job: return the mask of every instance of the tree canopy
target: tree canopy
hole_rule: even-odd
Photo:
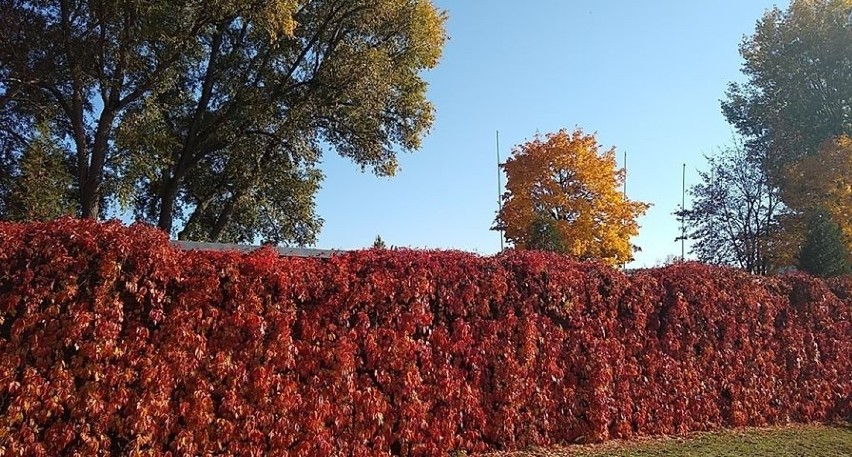
[[[778,232],[776,250],[779,258],[787,265],[798,265],[800,260],[799,252],[806,241],[806,236],[815,214],[819,214],[835,223],[841,232],[841,241],[847,249],[852,249],[852,139],[846,136],[842,136],[834,140],[825,142],[821,148],[814,154],[806,156],[785,167],[781,195],[788,211],[778,220],[783,229]]]
[[[701,261],[713,264],[728,264],[735,265],[751,273],[767,274],[777,266],[775,237],[778,233],[778,218],[784,210],[777,187],[773,186],[757,158],[750,154],[742,143],[723,149],[719,153],[707,157],[709,170],[699,172],[700,182],[689,189],[693,207],[676,212],[691,230],[686,237],[695,240],[690,251]]]
[[[754,34],[743,41],[739,51],[744,59],[742,70],[747,79],[745,83],[731,83],[722,106],[726,118],[748,142],[750,148],[766,159],[764,165],[775,179],[779,182],[785,166],[806,155],[816,153],[822,143],[843,134],[852,134],[852,40],[852,0],[793,0],[786,12],[776,8],[768,11],[758,23]]]
[[[799,213],[810,213],[825,211],[829,217],[839,224],[843,234],[847,240],[852,240],[852,137],[843,136],[827,142],[814,154],[805,157],[785,168],[783,194],[784,200],[787,206]]]
[[[810,215],[807,221],[807,228],[804,241],[799,254],[799,267],[804,271],[817,276],[828,277],[843,275],[850,273],[849,252],[843,240],[843,234],[838,224],[834,222],[826,212],[818,211]]]
[[[733,263],[757,274],[800,264],[800,252],[806,240],[807,228],[814,214],[821,214],[839,225],[845,241],[851,234],[852,199],[848,197],[849,165],[848,136],[852,130],[852,0],[793,0],[786,10],[771,8],[757,23],[754,34],[745,38],[740,47],[745,82],[730,84],[721,110],[746,143],[733,155],[728,151],[710,160],[710,171],[702,175],[702,183],[692,189],[695,200],[693,210],[683,212],[696,227],[691,236],[697,240],[694,251],[701,260],[717,263]]]
[[[64,216],[73,215],[75,206],[73,201],[72,178],[68,171],[64,151],[56,145],[55,140],[45,128],[40,127],[23,152],[18,165],[9,177],[7,193],[4,197],[2,210],[8,219],[20,221],[49,220]]]
[[[627,200],[620,190],[625,176],[623,169],[617,169],[614,148],[601,153],[595,136],[578,129],[570,133],[563,129],[556,133],[540,136],[515,148],[506,163],[501,165],[507,176],[506,192],[503,198],[504,204],[496,218],[495,229],[504,230],[507,239],[520,249],[539,249],[541,240],[578,259],[600,259],[613,264],[622,264],[632,259],[633,247],[629,239],[638,233],[637,217],[641,216],[649,206],[645,203]],[[554,242],[550,233],[554,226],[559,235],[558,243]]]
[[[335,152],[381,176],[391,176],[398,170],[397,153],[416,150],[433,121],[433,107],[426,97],[427,85],[420,74],[438,64],[445,39],[445,15],[428,0],[285,0],[114,2],[87,0],[0,0],[0,67],[1,113],[14,118],[18,140],[27,143],[28,123],[47,122],[61,136],[75,181],[80,216],[99,217],[105,207],[131,207],[137,218],[149,222],[184,239],[312,243],[322,222],[314,212],[314,197],[323,177],[317,166],[323,153]]]
[[[553,252],[566,253],[566,246],[562,239],[562,235],[557,227],[557,222],[551,215],[542,213],[536,213],[530,224],[528,240],[525,245],[527,249]]]

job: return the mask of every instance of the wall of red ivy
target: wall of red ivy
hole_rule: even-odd
[[[689,264],[625,275],[602,265],[576,263],[543,253],[511,253],[485,258],[458,252],[403,251],[362,251],[326,259],[279,258],[268,249],[249,255],[178,251],[155,229],[70,220],[40,224],[0,224],[0,454],[36,456],[75,455],[418,456],[443,455],[452,450],[479,451],[684,432],[724,427],[849,418],[852,406],[852,278],[826,282],[800,275],[764,279],[729,269]]]

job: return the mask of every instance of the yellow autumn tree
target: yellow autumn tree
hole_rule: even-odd
[[[824,143],[817,153],[802,158],[786,168],[782,188],[782,199],[791,211],[780,221],[784,229],[780,233],[781,257],[792,265],[804,240],[806,220],[815,213],[824,212],[840,227],[846,247],[852,251],[852,138],[845,135]]]
[[[638,233],[639,226],[636,219],[646,211],[649,204],[627,200],[620,190],[625,178],[625,170],[617,168],[614,148],[601,153],[595,134],[585,134],[580,128],[570,133],[565,129],[545,136],[537,135],[533,140],[515,148],[506,163],[501,165],[507,176],[507,189],[503,197],[503,205],[496,219],[495,229],[504,230],[506,238],[518,249],[543,249],[557,250],[578,259],[600,259],[611,264],[622,264],[632,259],[633,247],[629,239]]]

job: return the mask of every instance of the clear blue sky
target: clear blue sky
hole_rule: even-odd
[[[731,142],[734,133],[721,114],[719,102],[729,81],[741,79],[738,47],[744,36],[753,32],[756,22],[775,2],[760,0],[660,0],[637,2],[609,0],[580,1],[534,0],[523,2],[472,0],[438,0],[434,3],[449,13],[448,31],[451,38],[438,68],[424,75],[430,83],[429,97],[436,106],[436,121],[421,150],[401,157],[402,170],[393,178],[378,178],[331,153],[325,156],[323,166],[326,178],[318,198],[318,213],[325,221],[316,246],[321,248],[354,249],[370,246],[377,234],[389,245],[423,248],[459,249],[491,255],[499,250],[499,235],[490,229],[497,207],[495,131],[499,130],[502,157],[504,161],[511,148],[532,138],[536,132],[549,133],[564,127],[596,132],[603,147],[616,146],[620,162],[624,151],[628,153],[628,196],[654,205],[640,221],[640,234],[632,241],[642,247],[632,266],[652,266],[672,254],[680,254],[678,221],[671,214],[680,205],[682,163],[687,163],[687,186],[698,178],[696,171],[705,167],[703,156]]]

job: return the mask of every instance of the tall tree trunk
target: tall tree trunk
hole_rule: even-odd
[[[193,225],[198,224],[198,221],[213,199],[212,197],[208,197],[202,201],[200,198],[196,198],[198,201],[191,215],[184,225],[178,236],[179,240],[189,240],[189,231]]]
[[[171,236],[173,225],[173,216],[178,190],[178,179],[173,177],[168,179],[161,194],[160,211],[158,222],[158,227]]]
[[[214,242],[218,242],[224,230],[231,218],[238,204],[242,197],[242,193],[238,192],[233,195],[224,206],[209,234],[209,241]]]
[[[263,165],[267,163],[271,160],[276,144],[272,143],[266,147],[262,156],[255,166],[250,177],[242,181],[242,186],[235,191],[222,210],[209,234],[210,241],[214,242],[218,242],[224,229],[230,221],[234,213],[244,196],[258,185],[263,175]]]
[[[92,217],[92,206],[90,200],[87,195],[86,188],[89,176],[89,152],[88,143],[86,137],[82,104],[82,99],[79,95],[75,93],[72,100],[72,112],[71,121],[77,158],[77,172],[78,200],[80,211],[80,216],[84,218]]]
[[[89,163],[90,155],[89,146],[86,132],[83,93],[82,71],[71,41],[72,30],[70,20],[71,6],[67,0],[60,1],[65,56],[70,69],[72,92],[68,114],[77,155],[77,178],[80,213],[82,218],[97,217],[97,210],[93,207],[92,196],[89,191],[90,185]],[[55,94],[61,98],[60,91],[56,90]]]
[[[100,202],[102,195],[102,188],[106,159],[109,149],[109,137],[111,133],[115,114],[111,106],[105,106],[100,116],[91,152],[91,159],[86,180],[81,183],[81,200],[84,216],[97,219],[100,215]]]
[[[187,172],[204,155],[195,150],[199,144],[199,133],[202,127],[202,119],[208,110],[210,99],[213,92],[216,67],[223,39],[223,35],[228,23],[219,24],[217,31],[212,38],[210,56],[207,63],[205,75],[196,109],[182,148],[177,157],[176,165],[170,177],[166,180],[166,184],[160,196],[160,211],[158,219],[158,227],[170,235],[173,227],[173,217],[178,191]]]

